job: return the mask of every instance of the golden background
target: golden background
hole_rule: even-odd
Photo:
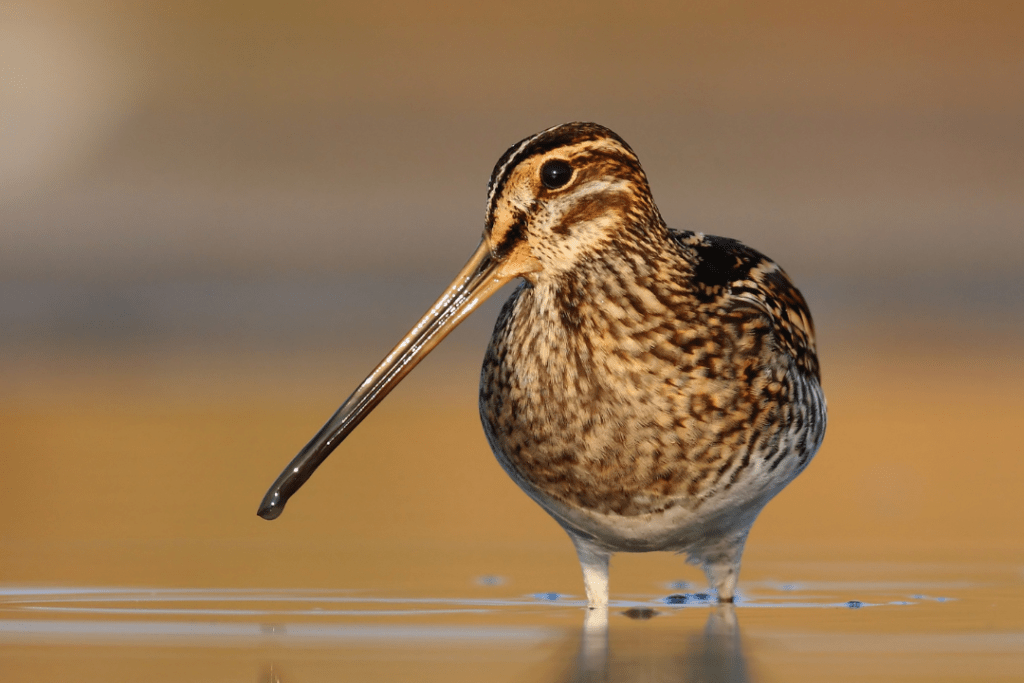
[[[662,212],[671,226],[737,237],[781,262],[807,296],[817,322],[831,425],[814,464],[766,509],[750,536],[743,577],[790,571],[786,562],[1021,561],[1024,268],[1024,12],[1017,2],[513,3],[66,2],[0,2],[0,444],[3,454],[0,583],[96,585],[357,587],[445,593],[483,573],[506,576],[508,593],[582,592],[575,557],[561,530],[504,476],[488,451],[476,414],[477,371],[498,304],[485,308],[447,341],[365,422],[272,525],[254,515],[261,496],[283,466],[435,297],[478,242],[487,176],[505,147],[547,126],[570,120],[597,120],[622,134],[643,160]],[[699,579],[676,558],[616,558],[611,591],[650,591],[678,575]]]

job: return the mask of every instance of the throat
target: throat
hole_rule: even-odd
[[[531,314],[558,330],[568,346],[585,343],[589,346],[598,345],[611,349],[639,351],[638,345],[650,347],[655,338],[678,325],[679,301],[683,295],[673,278],[659,277],[664,271],[639,254],[634,257],[604,258],[592,262],[549,282],[539,282],[532,289]]]

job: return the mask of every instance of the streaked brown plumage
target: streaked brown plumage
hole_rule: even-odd
[[[502,310],[484,360],[480,401],[483,426],[498,460],[514,480],[567,530],[578,550],[591,607],[607,604],[607,561],[613,551],[682,551],[704,567],[721,600],[732,600],[745,537],[761,508],[806,466],[823,439],[826,418],[810,314],[801,295],[777,264],[732,239],[668,230],[656,207],[639,159],[619,136],[596,124],[574,123],[552,128],[514,145],[499,160],[491,177],[483,245],[441,299],[297,457],[266,496],[260,514],[271,519],[313,470],[429,349],[484,299],[514,277],[524,278]]]

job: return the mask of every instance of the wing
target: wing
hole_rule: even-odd
[[[806,301],[781,267],[766,256],[734,239],[689,232],[670,231],[671,235],[682,248],[695,256],[694,279],[698,299],[709,304],[718,300],[741,304],[750,304],[769,319],[779,344],[785,352],[793,358],[798,366],[820,380],[813,322]]]

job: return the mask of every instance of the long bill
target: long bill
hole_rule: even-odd
[[[258,516],[270,520],[277,518],[292,495],[306,482],[316,469],[401,380],[450,332],[481,304],[509,281],[520,275],[537,270],[536,262],[531,259],[516,258],[512,255],[500,258],[493,255],[486,235],[469,261],[430,309],[348,398],[330,419],[298,454],[270,487],[259,508]]]

